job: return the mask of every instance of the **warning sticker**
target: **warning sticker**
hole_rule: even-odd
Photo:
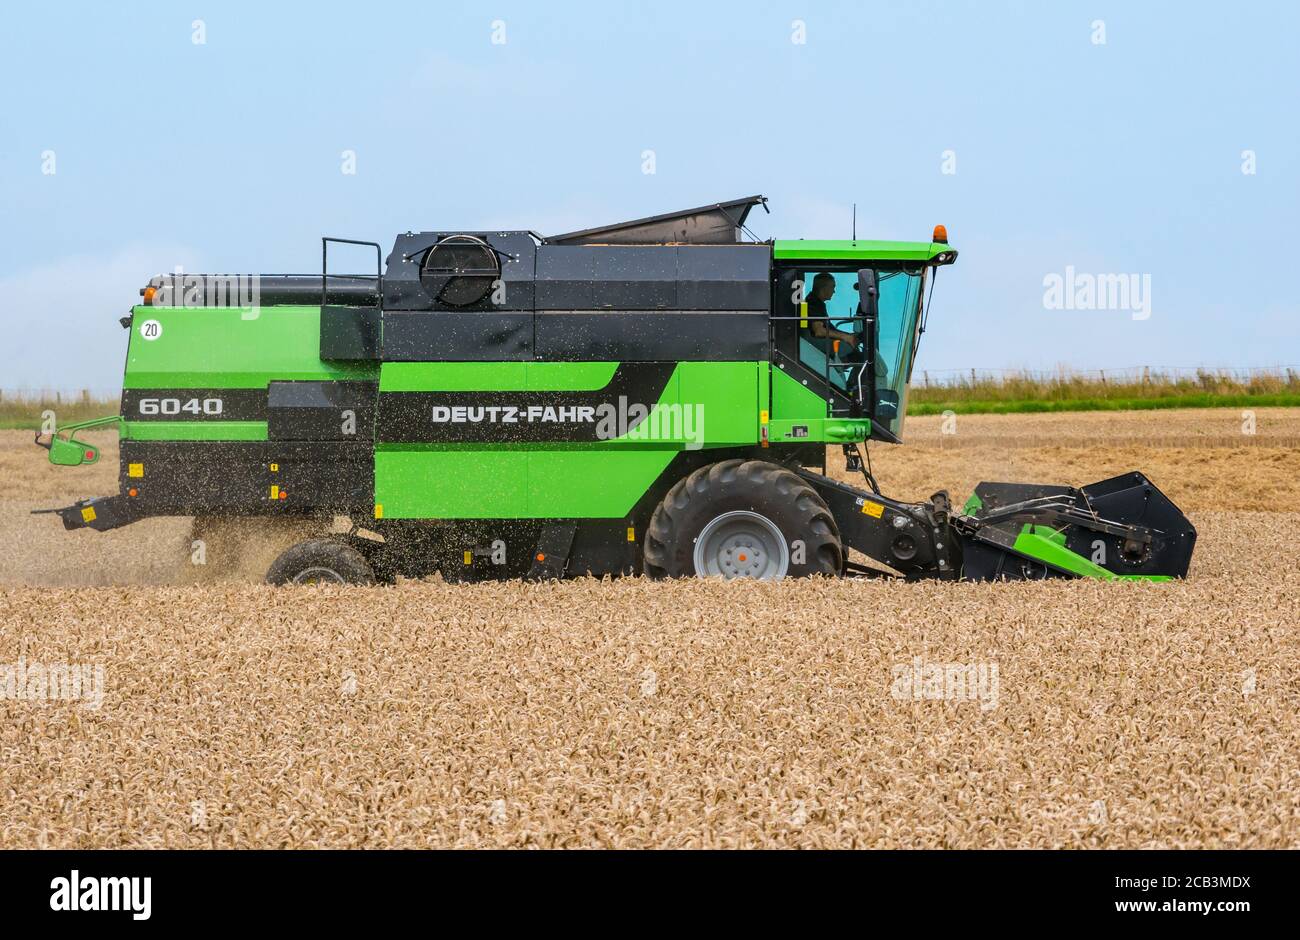
[[[882,504],[876,503],[869,500],[863,500],[861,512],[875,518],[879,518],[883,515],[884,507]]]

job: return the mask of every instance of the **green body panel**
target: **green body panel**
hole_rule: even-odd
[[[122,425],[121,438],[125,440],[146,441],[264,441],[268,439],[267,423],[258,421],[147,421],[124,421]]]
[[[333,363],[319,359],[320,307],[287,305],[252,308],[208,307],[201,308],[134,306],[123,385],[125,389],[227,389],[264,388],[271,380],[374,380],[378,374],[377,364]],[[123,440],[266,440],[266,422],[124,421],[121,431]],[[140,329],[149,320],[156,320],[162,329],[157,339],[145,340]]]
[[[1022,529],[1013,546],[1016,551],[1075,575],[1103,580],[1170,581],[1172,577],[1160,575],[1119,575],[1066,548],[1066,535],[1047,527],[1027,524]]]
[[[820,442],[831,444],[863,442],[869,438],[870,422],[865,419],[821,418],[800,419],[773,419],[770,428],[770,440],[775,443]]]
[[[771,380],[771,420],[823,418],[827,415],[828,401],[805,385],[790,376],[781,368],[770,369]]]
[[[929,261],[944,253],[953,252],[947,243],[874,240],[775,240],[772,254],[776,259],[847,260]]]
[[[625,516],[645,492],[661,475],[675,455],[676,450],[656,449],[610,451],[596,448],[536,451],[530,455],[527,491],[527,514],[532,517],[551,518],[615,518]]]
[[[617,518],[625,515],[681,450],[753,447],[759,442],[766,411],[772,441],[829,442],[865,439],[866,422],[827,421],[825,400],[765,362],[684,362],[677,365],[655,409],[640,432],[592,443],[430,445],[387,443],[375,447],[375,501],[386,518]],[[378,380],[381,392],[422,391],[596,391],[609,385],[618,362],[441,362],[331,363],[319,359],[320,310],[313,306],[275,306],[256,308],[183,308],[139,306],[134,309],[124,382],[125,389],[206,390],[261,388],[276,380]],[[140,441],[265,441],[268,427],[264,421],[122,421],[121,439]],[[145,341],[139,328],[148,320],[159,321],[159,338]]]
[[[502,445],[480,446],[381,445],[376,452],[376,504],[383,519],[570,518],[622,518],[662,473],[678,450],[665,448],[612,448],[613,441],[596,445]]]
[[[529,456],[526,450],[500,447],[446,447],[379,445],[375,454],[375,516],[385,518],[507,518],[526,517],[525,500]]]
[[[383,518],[618,518],[624,516],[661,474],[678,451],[753,446],[759,441],[761,389],[766,390],[767,362],[684,362],[677,364],[649,418],[630,434],[591,443],[546,442],[509,445],[496,443],[449,445],[385,443],[377,446],[375,460],[375,501]],[[618,363],[523,363],[386,363],[381,367],[380,391],[468,391],[537,390],[592,391],[606,386]]]
[[[870,421],[866,419],[834,418],[827,417],[828,404],[826,400],[780,368],[771,369],[771,419],[769,438],[772,443],[823,442],[830,444],[860,442],[868,439],[870,432]]]
[[[386,362],[380,370],[380,392],[423,391],[585,391],[600,389],[608,384],[618,366],[617,362]]]
[[[256,308],[177,308],[138,306],[132,309],[133,317],[123,388],[260,388],[272,380],[372,380],[379,374],[376,364],[332,363],[319,359],[320,308],[316,306],[271,306]],[[162,328],[160,337],[151,341],[141,338],[140,327],[146,320],[157,320]]]

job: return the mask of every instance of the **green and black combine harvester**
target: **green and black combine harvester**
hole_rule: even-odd
[[[1196,535],[1181,511],[1136,471],[1083,487],[983,482],[959,511],[942,491],[923,503],[900,502],[882,495],[858,447],[867,440],[900,443],[911,371],[938,269],[958,257],[940,226],[929,241],[746,240],[745,218],[762,196],[553,237],[527,231],[400,234],[384,265],[375,243],[375,275],[329,274],[329,239],[323,239],[320,276],[158,276],[122,323],[130,332],[119,415],[37,436],[54,464],[94,463],[100,452],[74,435],[91,426],[117,424],[120,437],[119,492],[54,510],[68,529],[110,530],[150,516],[271,516],[351,521],[351,531],[309,539],[285,551],[267,573],[270,582],[383,582],[440,572],[449,579],[631,574],[765,578],[866,575],[979,580],[1079,577],[1162,580],[1186,575]],[[849,471],[863,475],[857,488],[825,474],[829,446],[842,447]],[[879,563],[879,569],[850,561],[850,548]]]

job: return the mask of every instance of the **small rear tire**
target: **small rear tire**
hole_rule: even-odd
[[[769,580],[817,575],[841,576],[845,558],[836,522],[825,502],[804,480],[790,470],[768,461],[732,459],[702,467],[674,485],[652,515],[644,548],[644,572],[651,577],[718,577]]]
[[[375,574],[370,565],[358,550],[336,539],[318,538],[301,542],[284,551],[271,566],[265,580],[273,585],[327,583],[369,585],[375,583]]]

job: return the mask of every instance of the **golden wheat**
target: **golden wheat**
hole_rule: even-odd
[[[115,488],[115,448],[107,437],[103,464],[78,470],[45,468],[27,436],[0,437],[0,463],[14,500],[0,504],[0,666],[102,666],[102,702],[0,696],[0,847],[781,846],[889,847],[1096,846],[1300,846],[1300,654],[1295,451],[1282,445],[1143,447],[1139,441],[1087,450],[1096,426],[1063,423],[1052,445],[996,449],[1025,419],[1005,424],[962,416],[958,435],[986,433],[987,443],[871,449],[885,490],[916,497],[944,485],[963,495],[980,477],[1080,482],[1139,467],[1189,510],[1201,536],[1189,581],[1165,585],[1070,582],[964,584],[825,581],[754,583],[622,581],[445,585],[438,578],[386,588],[265,588],[256,564],[231,567],[223,579],[185,587],[190,531],[186,520],[149,520],[113,533],[64,532],[55,518],[26,510]],[[948,670],[991,680],[924,696],[899,678]],[[1136,424],[1175,434],[1164,415],[1107,415],[1106,434],[1124,435]]]

